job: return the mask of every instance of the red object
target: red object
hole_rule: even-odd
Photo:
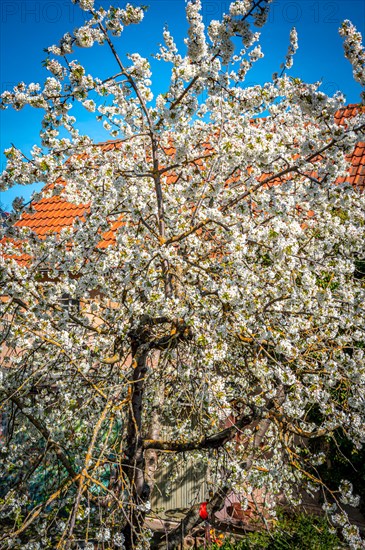
[[[199,511],[199,515],[201,519],[206,520],[208,519],[207,504],[207,502],[202,502],[200,505]]]

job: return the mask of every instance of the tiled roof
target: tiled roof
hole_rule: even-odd
[[[365,114],[365,105],[355,104],[350,104],[345,107],[339,110],[335,115],[335,122],[340,125],[344,125],[346,124],[346,120],[351,118],[357,115],[358,114]]]
[[[76,205],[68,202],[59,196],[53,196],[49,198],[42,198],[39,202],[32,204],[32,211],[24,213],[19,221],[14,225],[18,227],[27,227],[33,230],[39,236],[43,236],[51,232],[59,232],[62,228],[71,227],[77,217],[83,219],[83,216],[88,209],[88,205]]]
[[[23,214],[21,218],[15,225],[19,227],[28,227],[33,230],[41,237],[50,232],[58,232],[63,228],[71,226],[77,217],[83,219],[83,215],[88,211],[88,205],[82,204],[76,205],[66,201],[62,196],[55,196],[48,198],[43,198],[39,201],[32,204],[32,211]],[[351,164],[349,170],[349,176],[345,179],[350,183],[365,191],[365,142],[358,142],[352,154],[348,156]],[[336,122],[341,125],[346,125],[346,120],[361,112],[365,113],[365,106],[355,104],[351,104],[340,110],[336,113],[335,118]],[[112,223],[110,230],[103,235],[104,239],[99,245],[100,248],[105,248],[115,242],[116,235],[116,230],[123,225],[121,219]],[[98,144],[104,152],[122,148],[123,144],[122,140],[108,141]],[[165,175],[165,180],[167,184],[174,183],[178,176],[172,172]],[[173,145],[165,149],[166,156],[172,156],[175,152]],[[209,155],[212,148],[210,144],[206,144],[206,154]],[[196,164],[202,163],[199,160]]]
[[[15,259],[18,264],[22,266],[27,265],[31,259],[30,255],[25,253],[21,251],[22,243],[13,239],[5,237],[0,240],[0,245],[5,244],[11,245],[14,249],[14,253],[6,253],[5,258],[10,260]]]
[[[351,163],[349,170],[349,176],[346,180],[350,183],[365,192],[365,142],[358,142],[352,154],[348,156]]]
[[[115,244],[116,240],[116,233],[118,229],[124,225],[124,223],[121,218],[119,220],[112,223],[111,226],[110,230],[104,233],[103,236],[103,240],[98,244],[98,248],[102,248],[102,249],[106,248],[110,245]]]

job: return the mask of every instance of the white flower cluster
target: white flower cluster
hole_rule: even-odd
[[[110,541],[111,537],[111,532],[109,528],[105,527],[100,529],[96,536],[97,541],[100,542],[106,542]]]
[[[258,2],[256,11],[253,14],[255,26],[262,28],[266,23],[268,18],[269,12],[269,5],[274,1],[272,0],[268,0],[265,2]]]
[[[251,0],[235,0],[230,4],[229,8],[229,12],[231,16],[245,16],[251,7],[252,3]]]
[[[66,70],[57,60],[53,59],[51,60],[47,60],[46,63],[46,68],[56,77],[60,79],[63,79],[66,73]]]
[[[139,24],[143,20],[144,16],[144,11],[142,7],[134,6],[128,3],[124,9],[120,8],[116,8],[112,7],[106,12],[99,13],[104,20],[105,17],[105,24],[106,28],[111,32],[113,36],[120,36],[123,31],[124,27],[133,24]]]
[[[120,11],[120,15],[122,23],[126,26],[133,24],[139,24],[143,20],[144,16],[144,12],[142,8],[137,6],[133,6],[132,4],[127,3],[126,7]]]
[[[75,40],[76,45],[82,48],[89,48],[93,46],[94,42],[101,44],[103,43],[104,37],[103,33],[98,29],[91,28],[90,26],[84,26],[74,30],[74,34]]]
[[[358,495],[354,495],[353,492],[353,488],[352,484],[348,481],[346,480],[342,480],[339,487],[341,502],[348,505],[355,507],[359,505],[360,499]]]
[[[344,38],[344,47],[345,55],[352,65],[353,67],[353,75],[356,81],[360,83],[365,88],[365,50],[362,44],[362,35],[349,20],[345,20],[342,24],[339,30],[340,35]],[[365,93],[363,90],[363,98],[365,103]]]
[[[60,41],[60,45],[59,46],[53,45],[51,46],[47,49],[48,53],[51,53],[58,56],[64,56],[68,54],[72,53],[73,49],[72,47],[74,42],[74,39],[70,33],[69,32],[64,35]]]
[[[121,533],[115,533],[113,537],[113,541],[114,545],[118,548],[120,548],[123,550],[125,550],[125,538],[123,534]]]
[[[294,26],[291,30],[290,35],[290,45],[289,45],[284,65],[285,68],[290,69],[293,65],[293,58],[298,48],[298,36],[295,28]]]
[[[91,100],[85,100],[82,104],[87,110],[91,112],[95,112],[96,108],[96,106],[95,101]]]
[[[151,503],[148,501],[142,503],[137,505],[136,508],[141,511],[146,512],[150,511],[151,509]]]
[[[108,12],[105,23],[106,28],[110,31],[113,36],[120,36],[123,31],[124,28],[121,21],[122,17],[122,10],[119,8],[115,9],[110,9]]]
[[[188,55],[192,63],[199,62],[207,55],[207,47],[205,35],[205,27],[203,23],[203,19],[201,13],[201,8],[202,8],[200,0],[194,0],[194,2],[189,1],[187,4],[186,11],[187,19],[189,24],[188,31],[188,37],[185,41],[188,47]]]
[[[79,4],[81,9],[85,11],[89,11],[93,9],[94,7],[94,0],[79,0]]]
[[[230,27],[226,22],[222,22],[217,20],[212,20],[208,27],[208,34],[210,39],[216,46],[221,55],[223,65],[228,64],[233,54],[234,50],[234,44],[232,40],[232,31]]]

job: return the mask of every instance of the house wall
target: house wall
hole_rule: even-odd
[[[151,503],[152,510],[158,513],[162,513],[171,510],[185,509],[208,499],[208,487],[206,479],[206,467],[202,465],[198,466],[188,459],[181,458],[178,462],[172,465],[158,469],[155,475],[155,485],[152,496]]]

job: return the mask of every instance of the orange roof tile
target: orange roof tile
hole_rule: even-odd
[[[23,253],[21,249],[22,243],[19,242],[7,237],[8,238],[4,238],[0,239],[0,245],[10,244],[14,246],[15,250],[16,249],[20,251],[13,254],[6,254],[5,257],[9,260],[13,259],[17,261],[18,264],[22,266],[26,266],[29,262],[31,260],[31,256],[25,253]]]
[[[340,125],[344,125],[346,124],[346,120],[352,118],[358,114],[365,114],[365,105],[355,104],[350,104],[345,107],[339,110],[335,115],[335,122]]]
[[[32,204],[32,211],[24,213],[21,218],[14,225],[18,227],[28,227],[40,236],[46,235],[51,232],[58,232],[63,228],[72,226],[76,218],[82,218],[84,214],[88,211],[88,205],[76,205],[69,202],[59,196],[55,196],[48,198],[43,198],[38,202]]]
[[[347,155],[347,159],[350,163],[348,174],[346,178],[343,177],[338,180],[339,183],[346,181],[352,185],[356,186],[360,191],[365,191],[365,142],[358,142],[355,147],[351,155]]]

